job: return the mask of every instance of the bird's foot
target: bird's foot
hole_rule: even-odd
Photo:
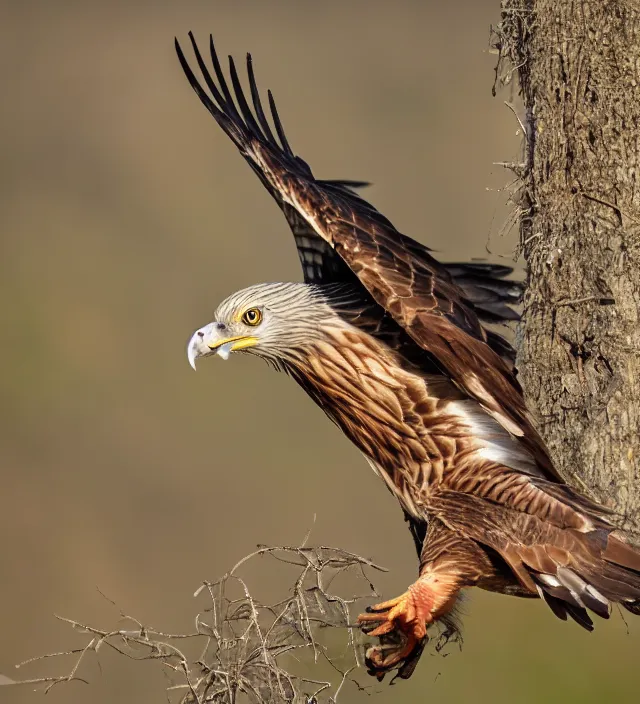
[[[398,676],[406,679],[411,675],[427,640],[426,624],[433,620],[434,594],[430,586],[418,579],[402,596],[367,608],[367,612],[359,616],[359,622],[363,632],[370,636],[380,637],[380,644],[369,648],[366,653],[365,660],[369,673],[381,681],[387,672],[399,667]]]

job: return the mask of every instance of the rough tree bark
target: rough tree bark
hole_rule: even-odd
[[[519,202],[521,207],[520,236],[528,273],[518,360],[519,374],[530,406],[538,412],[540,429],[560,470],[566,479],[620,512],[619,525],[640,543],[640,197],[638,164],[640,141],[640,19],[637,2],[618,0],[503,0],[497,45],[502,56],[502,76],[517,74],[526,115],[526,143]]]

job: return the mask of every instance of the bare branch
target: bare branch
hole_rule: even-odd
[[[320,702],[334,703],[349,682],[364,690],[351,675],[362,663],[363,636],[351,625],[355,619],[349,608],[364,608],[363,600],[378,596],[367,571],[384,571],[369,560],[344,550],[326,547],[307,547],[308,534],[300,547],[261,547],[241,560],[217,582],[204,582],[195,592],[195,598],[206,596],[206,602],[195,618],[195,630],[183,633],[166,633],[144,624],[120,610],[119,616],[131,626],[114,630],[101,629],[72,619],[58,617],[89,638],[83,647],[39,656],[20,663],[20,667],[50,658],[73,658],[70,670],[65,675],[29,679],[5,684],[42,684],[47,692],[56,685],[72,681],[88,682],[78,675],[87,654],[105,646],[125,657],[135,660],[159,660],[171,676],[167,692],[169,700],[183,704],[234,704],[241,694],[243,701],[259,703]],[[262,556],[296,567],[298,571],[289,594],[274,604],[263,604],[254,596],[241,572],[248,562]],[[335,676],[324,680],[308,677],[309,668],[320,661],[327,663]],[[346,577],[357,590],[342,594],[329,590],[339,577]],[[197,658],[190,657],[182,642],[201,642]],[[341,637],[326,637],[331,628]],[[101,595],[116,607],[115,602]]]

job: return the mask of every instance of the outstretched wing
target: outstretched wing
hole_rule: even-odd
[[[328,242],[319,236],[297,209],[288,204],[281,199],[279,193],[272,193],[275,199],[285,216],[294,237],[303,272],[304,282],[314,284],[347,282],[355,280],[353,272]],[[327,188],[341,192],[353,192],[353,189],[368,185],[364,182],[348,181],[324,181],[320,182]]]
[[[351,270],[328,242],[317,234],[300,212],[283,198],[278,188],[272,184],[243,145],[247,138],[269,145],[295,163],[295,168],[312,177],[309,167],[292,153],[277,113],[271,92],[269,92],[269,103],[277,138],[274,134],[265,114],[257,87],[250,55],[247,55],[247,67],[254,114],[250,109],[240,84],[233,60],[229,57],[230,72],[238,107],[227,84],[210,36],[210,53],[217,84],[213,80],[191,33],[189,34],[197,62],[213,98],[207,94],[193,73],[182,52],[177,39],[175,45],[181,65],[191,85],[205,106],[238,147],[243,155],[282,210],[293,233],[306,283],[343,282],[353,280],[354,276]],[[320,181],[324,188],[339,194],[353,193],[353,189],[367,185],[364,181]]]
[[[347,280],[355,275],[368,292],[417,343],[435,357],[457,385],[526,446],[545,475],[560,481],[542,441],[530,422],[520,388],[511,365],[495,351],[474,307],[443,265],[433,258],[426,247],[397,231],[390,221],[351,189],[338,182],[329,182],[316,179],[307,163],[294,154],[286,138],[271,92],[267,93],[277,140],[266,118],[256,85],[251,56],[247,54],[247,66],[253,113],[244,95],[233,59],[229,56],[229,69],[237,106],[226,82],[211,37],[210,52],[217,83],[213,79],[190,33],[197,62],[210,93],[205,91],[191,70],[177,41],[176,48],[181,65],[194,91],[243,156],[282,209],[292,228],[308,280]]]

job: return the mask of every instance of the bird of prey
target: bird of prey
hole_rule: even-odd
[[[640,614],[640,553],[614,530],[608,510],[567,485],[554,467],[544,443],[532,423],[514,370],[512,346],[483,324],[517,317],[509,304],[517,299],[517,287],[502,278],[510,269],[478,264],[445,266],[437,261],[426,247],[401,233],[347,182],[319,180],[289,145],[271,93],[267,93],[270,123],[257,88],[251,56],[247,55],[248,95],[244,91],[231,56],[228,85],[211,38],[206,62],[190,33],[195,59],[204,83],[198,81],[176,39],[178,58],[193,90],[278,204],[292,231],[302,265],[304,283],[262,283],[230,295],[217,309],[214,321],[196,331],[188,344],[188,361],[215,354],[225,359],[235,350],[255,354],[291,376],[357,446],[400,503],[409,521],[420,555],[419,577],[403,595],[372,607],[358,618],[364,630],[381,641],[365,654],[369,671],[380,679],[393,668],[401,678],[409,676],[426,641],[428,627],[449,617],[463,588],[475,586],[501,593],[542,599],[559,619],[570,617],[589,630],[594,627],[588,611],[607,619],[613,602]]]

